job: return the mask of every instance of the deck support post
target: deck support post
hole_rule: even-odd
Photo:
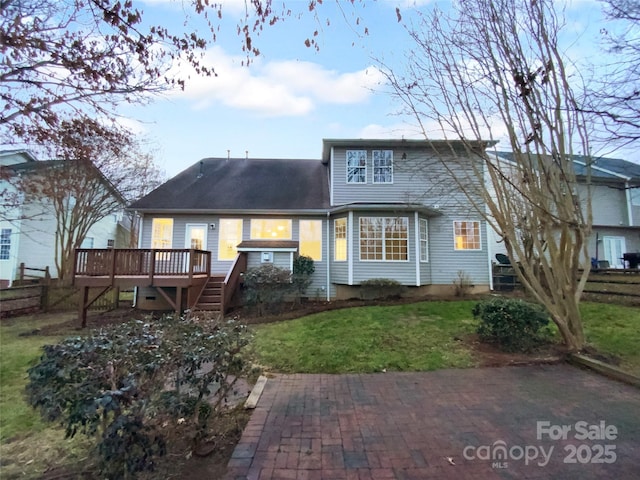
[[[79,304],[79,318],[81,321],[81,328],[86,328],[87,322],[87,311],[88,307],[86,306],[88,298],[89,291],[89,287],[81,287],[81,296]]]
[[[84,286],[81,290],[81,295],[79,312],[79,316],[81,320],[81,328],[86,328],[87,324],[87,311],[90,306],[100,297],[110,289],[113,287],[108,286],[100,290],[96,295],[91,298],[89,296],[89,291],[90,287]]]
[[[182,299],[182,292],[183,288],[179,286],[179,287],[176,288],[176,297],[175,308],[176,314],[178,317],[181,313]]]

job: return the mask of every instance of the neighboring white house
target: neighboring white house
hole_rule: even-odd
[[[578,182],[577,196],[584,200],[590,191],[593,217],[592,233],[588,241],[589,256],[595,261],[604,262],[612,268],[622,268],[630,266],[623,260],[624,254],[640,254],[640,165],[626,160],[600,157],[588,159],[584,156],[574,155],[573,160]],[[492,252],[506,254],[506,250],[498,234],[490,229],[492,237]],[[513,162],[513,154],[509,152],[495,152],[500,161]],[[590,176],[587,175],[587,161],[591,167]]]
[[[0,180],[0,193],[2,200],[0,204],[0,287],[7,287],[19,276],[19,267],[22,262],[28,268],[42,269],[49,267],[52,277],[56,278],[54,243],[55,245],[56,217],[50,210],[49,206],[40,202],[25,203],[22,192],[17,191],[11,179],[16,175],[28,174],[36,165],[41,167],[48,163],[37,160],[28,150],[0,150],[0,166],[2,173]],[[130,229],[126,218],[120,213],[102,219],[91,228],[83,244],[87,248],[129,247]],[[44,275],[43,272],[34,271],[29,273],[37,276]],[[71,196],[68,201],[74,202]]]

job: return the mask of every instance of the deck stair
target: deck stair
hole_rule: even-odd
[[[222,286],[225,276],[214,276],[216,275],[210,277],[200,296],[200,297],[196,305],[196,310],[209,311],[221,311],[222,295]]]

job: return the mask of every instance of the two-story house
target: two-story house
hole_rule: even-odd
[[[486,222],[471,208],[465,196],[450,180],[437,149],[468,157],[462,143],[403,140],[324,139],[321,160],[287,159],[208,158],[196,163],[129,207],[143,217],[139,247],[156,252],[146,256],[143,264],[155,260],[154,266],[144,265],[138,273],[150,276],[148,281],[138,283],[137,307],[158,309],[196,306],[205,286],[198,282],[193,293],[185,283],[188,299],[157,274],[162,265],[174,265],[165,274],[190,271],[192,280],[205,270],[221,282],[228,279],[239,257],[243,257],[243,269],[269,262],[290,269],[296,254],[308,255],[316,262],[313,283],[306,293],[311,298],[330,299],[356,297],[361,281],[373,278],[394,279],[408,287],[411,294],[422,294],[449,291],[460,272],[464,272],[477,291],[489,290],[491,281],[491,254],[488,250]],[[205,266],[199,258],[188,255],[189,248],[206,255]],[[83,258],[79,263],[81,272],[88,260]],[[478,143],[477,148],[482,153],[487,145]],[[177,252],[158,252],[157,249],[172,249]],[[91,282],[79,283],[98,285],[95,277]]]
[[[60,220],[51,207],[53,201],[45,198],[31,199],[20,188],[20,179],[33,175],[47,175],[48,169],[53,168],[60,161],[40,161],[27,150],[2,150],[0,154],[0,166],[2,173],[0,180],[0,194],[2,201],[0,205],[0,287],[9,286],[17,278],[20,264],[24,263],[27,268],[43,270],[48,266],[53,277],[57,276],[55,265],[55,235]],[[118,197],[122,205],[122,210],[106,217],[92,225],[81,246],[88,248],[105,248],[124,247],[129,245],[130,229],[130,222],[124,214],[125,201]],[[44,275],[43,271],[31,270],[30,275],[39,276]],[[66,201],[73,202],[71,195]]]

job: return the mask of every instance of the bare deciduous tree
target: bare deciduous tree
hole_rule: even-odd
[[[124,208],[131,201],[138,198],[157,186],[162,181],[162,174],[153,163],[152,158],[142,150],[134,137],[126,137],[121,130],[112,130],[99,124],[89,125],[83,120],[64,122],[56,129],[50,154],[62,160],[42,161],[17,165],[11,169],[20,175],[13,175],[8,179],[21,194],[20,201],[25,205],[21,212],[32,220],[47,218],[55,219],[54,247],[55,251],[54,259],[58,278],[62,281],[69,281],[73,266],[74,250],[81,246],[91,228],[103,219],[111,215],[123,215]],[[136,225],[132,218],[131,226],[135,231]]]
[[[199,75],[215,75],[214,69],[202,61],[205,50],[217,40],[225,3],[205,0],[174,1],[182,4],[185,28],[150,23],[137,1],[87,0],[0,0],[0,144],[31,143],[34,136],[41,136],[59,126],[63,119],[84,117],[93,118],[113,115],[115,106],[120,102],[146,103],[156,94],[172,88],[182,88],[187,79],[179,72],[194,71]],[[321,2],[310,0],[303,2],[281,2],[276,8],[271,0],[244,0],[245,12],[237,19],[236,32],[247,62],[260,53],[256,36],[266,27],[309,12],[313,15]],[[303,44],[318,48],[315,31]]]
[[[589,195],[579,200],[576,189],[576,174],[571,154],[589,155],[589,147],[584,121],[575,101],[558,40],[562,22],[551,0],[460,0],[447,13],[435,8],[422,17],[422,24],[407,28],[415,46],[409,55],[406,75],[401,75],[386,69],[394,93],[419,123],[427,140],[435,136],[461,139],[469,145],[463,156],[452,150],[443,153],[442,160],[451,178],[465,193],[468,199],[502,238],[509,256],[520,267],[515,270],[523,285],[549,312],[570,351],[580,350],[585,342],[579,308],[579,302],[590,268],[586,242],[591,229],[591,208]],[[510,161],[500,160],[490,151],[480,152],[472,147],[483,140],[493,144],[500,138],[507,138],[507,145],[500,146],[513,152]]]
[[[608,27],[601,30],[606,51],[607,64],[598,66],[582,104],[583,111],[588,114],[594,124],[595,140],[609,151],[635,143],[640,139],[640,91],[638,87],[640,82],[640,39],[637,33],[640,22],[640,0],[604,0],[604,12],[610,22]]]

